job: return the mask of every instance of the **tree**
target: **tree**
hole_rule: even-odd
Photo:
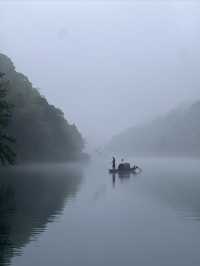
[[[6,129],[11,118],[12,112],[12,107],[6,100],[8,81],[4,81],[4,76],[5,74],[0,72],[0,160],[3,165],[7,163],[9,164],[13,164],[15,160],[16,155],[11,146],[14,141],[15,140],[6,133]]]
[[[89,158],[83,153],[84,145],[84,139],[76,126],[69,123],[65,118],[64,113],[53,105],[49,104],[48,100],[35,88],[27,77],[21,73],[17,72],[13,63],[8,57],[0,53],[0,73],[6,73],[6,75],[2,74],[0,78],[1,88],[4,86],[3,94],[0,98],[0,102],[4,101],[2,113],[2,108],[0,108],[1,117],[3,115],[3,123],[6,122],[4,126],[0,126],[7,135],[15,137],[16,141],[14,146],[17,155],[14,163],[42,162],[62,162]],[[0,137],[1,143],[5,144],[5,133],[3,133],[3,138]],[[9,147],[12,147],[7,136],[6,137],[6,141]],[[6,79],[10,80],[6,85]],[[55,86],[55,90],[59,90],[59,88]],[[2,124],[0,120],[0,125]]]

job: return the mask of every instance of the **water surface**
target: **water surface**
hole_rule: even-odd
[[[139,159],[135,161],[142,167],[143,171],[140,175],[120,176],[113,176],[108,174],[107,170],[110,159],[98,159],[92,161],[87,167],[81,168],[75,165],[52,165],[21,167],[1,170],[0,191],[0,265],[27,266],[43,265],[104,266],[135,265],[139,266],[150,265],[154,266],[177,265],[200,265],[200,176],[199,161],[190,159]]]

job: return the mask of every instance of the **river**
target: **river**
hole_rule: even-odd
[[[126,176],[113,176],[108,174],[108,167],[111,162],[111,158],[95,158],[87,166],[60,164],[33,165],[24,167],[2,168],[0,174],[0,265],[25,266],[56,266],[134,266],[174,266],[200,266],[200,168],[198,159],[139,158],[134,160],[143,170],[141,174]]]

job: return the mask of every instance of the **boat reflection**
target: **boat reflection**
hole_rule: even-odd
[[[112,173],[112,183],[114,188],[116,184],[116,181],[117,177],[120,181],[122,183],[127,180],[128,180],[132,177],[134,177],[140,174],[138,173],[134,173],[134,174],[130,172],[120,172],[116,173]]]
[[[113,187],[115,187],[116,179],[116,174],[113,173],[112,176],[112,181]]]

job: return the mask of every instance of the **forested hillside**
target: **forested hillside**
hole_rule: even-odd
[[[12,107],[12,116],[7,129],[7,133],[16,139],[14,147],[17,155],[16,162],[33,161],[41,162],[44,161],[62,161],[78,159],[83,157],[84,142],[82,137],[76,126],[69,124],[67,120],[65,119],[62,111],[54,106],[49,104],[45,97],[41,95],[37,89],[33,87],[28,78],[24,75],[17,72],[11,60],[6,56],[0,53],[0,73],[5,73],[3,79],[7,81],[7,101]]]
[[[131,128],[114,137],[109,145],[109,149],[116,152],[121,152],[131,154],[144,154],[177,155],[183,155],[200,156],[200,100],[188,106],[184,108],[178,108],[146,125]]]

